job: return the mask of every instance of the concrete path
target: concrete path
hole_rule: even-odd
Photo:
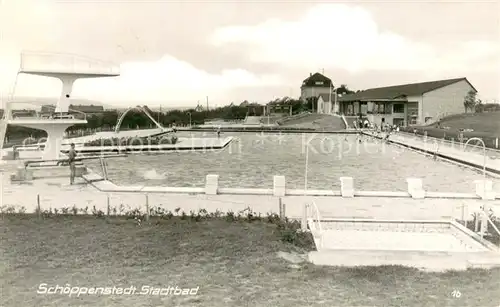
[[[67,177],[57,177],[35,180],[29,184],[18,184],[10,183],[7,175],[3,177],[2,194],[2,206],[24,207],[28,212],[33,212],[37,205],[37,198],[39,194],[41,207],[47,209],[76,207],[81,209],[87,207],[90,212],[94,206],[99,210],[107,212],[108,196],[110,205],[119,212],[121,206],[123,211],[129,211],[133,209],[139,209],[144,212],[148,201],[149,208],[160,207],[164,210],[173,211],[180,208],[187,213],[204,209],[210,212],[221,211],[242,211],[249,207],[254,211],[263,215],[270,212],[279,213],[279,198],[274,196],[260,195],[191,195],[151,193],[146,197],[146,193],[101,193],[79,178],[76,185],[70,186]],[[286,215],[291,218],[302,218],[304,204],[314,201],[322,218],[334,217],[341,218],[407,219],[445,219],[453,217],[460,219],[464,216],[471,218],[471,214],[478,211],[486,201],[465,199],[427,199],[364,197],[345,198],[339,197],[324,197],[287,196],[281,198],[286,208]],[[488,201],[488,205],[492,207],[496,215],[500,214],[500,201]]]
[[[497,152],[488,150],[485,158],[483,152],[472,146],[467,146],[465,149],[462,144],[443,141],[439,141],[438,139],[419,137],[421,136],[412,136],[408,134],[397,133],[390,136],[389,140],[394,142],[401,143],[428,151],[433,152],[437,152],[455,159],[457,159],[471,163],[482,167],[485,163],[487,168],[490,168],[500,172],[500,159],[496,158],[500,156]]]

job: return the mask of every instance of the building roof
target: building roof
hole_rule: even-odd
[[[340,98],[340,101],[349,101],[372,100],[379,100],[381,99],[392,100],[400,98],[405,98],[408,96],[419,96],[432,91],[464,80],[469,83],[474,90],[477,91],[464,76],[463,78],[459,78],[426,82],[408,84],[368,89],[352,94],[346,95]]]
[[[330,87],[332,84],[332,80],[327,77],[319,73],[315,73],[313,74],[311,73],[309,77],[304,80],[301,87]],[[317,82],[321,82],[323,84],[317,84]]]

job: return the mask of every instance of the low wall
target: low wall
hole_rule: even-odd
[[[223,188],[219,187],[219,175],[212,174],[206,176],[205,187],[176,187],[154,186],[122,186],[116,185],[110,181],[104,180],[101,176],[88,169],[88,173],[82,177],[90,183],[101,192],[128,192],[153,193],[224,195],[261,195],[282,197],[289,196],[319,196],[348,198],[359,197],[379,197],[419,199],[430,198],[469,199],[496,200],[500,198],[493,190],[493,185],[491,180],[476,180],[475,183],[476,190],[468,193],[444,192],[437,192],[425,191],[423,188],[423,181],[419,178],[407,178],[407,191],[359,191],[354,189],[354,179],[351,177],[340,177],[341,190],[293,189],[287,189],[285,176],[273,176],[273,187],[253,188]]]
[[[166,187],[118,186],[92,172],[82,176],[86,181],[73,186],[67,185],[67,178],[45,178],[32,181],[31,185],[2,185],[1,211],[8,209],[17,211],[34,212],[39,203],[43,211],[56,210],[77,211],[78,213],[107,212],[111,210],[113,214],[124,214],[133,210],[144,213],[150,211],[175,212],[179,210],[186,212],[204,210],[208,212],[240,212],[244,215],[249,209],[258,214],[280,213],[280,204],[285,206],[284,215],[290,218],[303,219],[304,204],[315,203],[322,218],[349,218],[413,220],[418,219],[426,220],[433,219],[472,219],[471,214],[487,204],[493,209],[497,216],[500,212],[500,208],[492,201],[485,201],[476,193],[460,193],[426,192],[423,199],[416,197],[415,188],[411,187],[411,192],[377,191],[349,191],[345,178],[341,191],[325,190],[295,190],[286,188],[283,176],[276,176],[273,187],[248,189],[220,188],[215,176],[209,174],[205,187],[198,188],[188,187]]]

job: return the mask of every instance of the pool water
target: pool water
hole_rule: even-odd
[[[108,161],[108,175],[113,182],[124,185],[164,186],[183,187],[203,187],[207,174],[219,174],[220,187],[273,187],[273,175],[285,175],[287,188],[304,188],[306,163],[306,155],[308,162],[307,173],[308,189],[340,189],[339,177],[348,176],[354,178],[355,188],[359,190],[374,190],[405,191],[407,187],[406,178],[414,177],[423,179],[425,189],[431,191],[454,192],[474,192],[474,180],[482,178],[482,174],[473,170],[430,158],[418,153],[382,142],[368,137],[360,137],[353,135],[311,134],[241,133],[226,133],[222,137],[232,136],[236,138],[225,150],[200,152],[169,152],[161,154],[133,154],[123,158],[113,158]],[[100,172],[100,167],[97,161],[86,163],[94,171]],[[202,133],[193,133],[191,137],[203,137]],[[178,137],[190,137],[184,133]]]

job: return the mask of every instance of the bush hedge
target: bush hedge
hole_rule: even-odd
[[[264,216],[255,212],[248,208],[238,212],[229,211],[225,212],[220,211],[210,212],[204,209],[187,213],[179,208],[177,208],[173,211],[166,210],[161,207],[153,207],[149,208],[149,212],[145,212],[139,208],[133,209],[121,205],[118,207],[108,207],[107,212],[98,209],[94,206],[91,208],[64,207],[60,209],[55,209],[37,210],[33,213],[29,214],[24,206],[18,209],[12,206],[4,206],[0,207],[0,218],[8,217],[29,218],[36,214],[41,219],[55,218],[60,217],[74,217],[101,218],[113,223],[120,221],[133,223],[139,226],[147,223],[152,224],[159,224],[171,220],[174,224],[176,220],[181,220],[195,222],[204,222],[212,220],[224,220],[230,223],[250,223],[257,222],[268,223],[276,225],[276,232],[283,242],[294,244],[299,247],[310,249],[316,247],[311,233],[302,231],[300,222],[296,220],[290,220],[275,213],[268,213]]]

